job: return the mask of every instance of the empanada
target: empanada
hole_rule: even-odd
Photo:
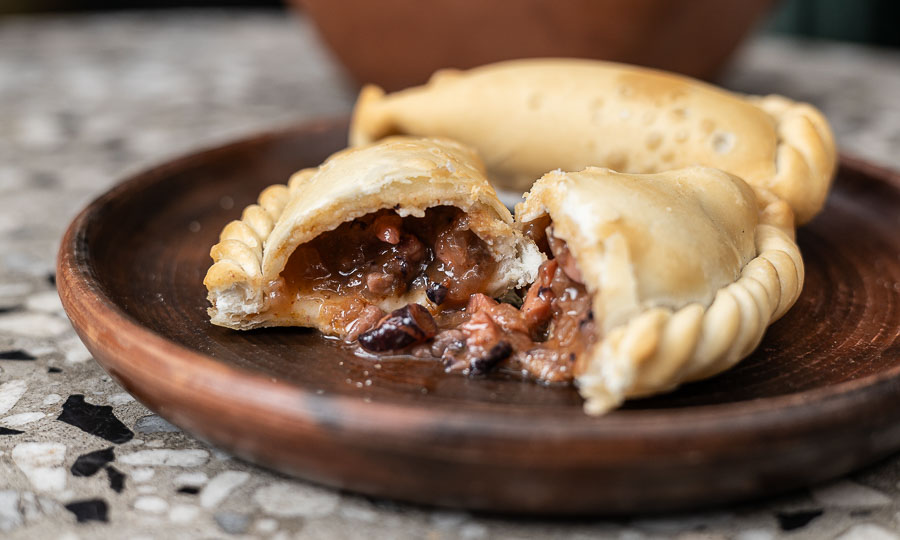
[[[798,298],[804,276],[802,259],[793,238],[791,207],[770,193],[756,192],[739,178],[716,169],[697,167],[652,174],[627,174],[596,167],[573,173],[551,172],[538,181],[517,209],[516,218],[526,232],[551,258],[543,264],[518,307],[482,294],[473,295],[464,311],[442,319],[439,334],[412,354],[439,357],[447,369],[476,375],[496,369],[517,370],[546,382],[574,381],[585,400],[585,411],[597,415],[621,404],[625,399],[667,391],[684,382],[717,374],[748,355],[758,344],[768,324],[784,314]]]
[[[836,163],[835,141],[825,118],[813,107],[776,96],[746,98],[689,78],[645,68],[588,60],[542,59],[503,62],[462,72],[449,70],[436,73],[426,85],[386,95],[374,85],[363,88],[355,108],[350,135],[351,144],[365,144],[388,135],[405,134],[450,137],[477,148],[493,178],[501,187],[525,191],[543,174],[554,169],[577,171],[589,166],[608,167],[622,172],[649,173],[696,165],[718,168],[739,176],[753,186],[769,190],[790,203],[799,224],[809,221],[823,206]]]
[[[591,167],[576,173],[550,172],[538,181],[517,208],[516,218],[536,232],[546,227],[556,257],[543,265],[537,286],[551,286],[572,295],[590,295],[591,300],[580,305],[584,313],[576,315],[581,351],[572,369],[587,412],[598,414],[620,405],[625,398],[660,393],[688,381],[708,377],[732,366],[756,348],[767,326],[791,308],[801,291],[804,275],[803,262],[793,237],[793,216],[788,204],[771,194],[753,190],[739,178],[714,169],[697,167],[646,175],[618,173],[607,169]],[[556,264],[552,278],[545,277],[547,267]],[[560,331],[555,320],[550,320],[550,333]],[[553,301],[567,301],[563,295]]]
[[[214,324],[239,329],[273,326],[306,326],[352,340],[390,310],[417,303],[435,312],[465,304],[474,292],[495,296],[532,282],[545,256],[514,226],[512,217],[486,179],[482,163],[470,148],[449,140],[393,137],[371,145],[337,152],[318,168],[296,172],[287,185],[270,186],[260,194],[259,204],[246,207],[240,220],[228,224],[211,252],[214,262],[204,280],[212,307],[208,310]]]

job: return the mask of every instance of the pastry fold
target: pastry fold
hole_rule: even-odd
[[[600,414],[621,404],[625,399],[668,391],[682,383],[721,373],[749,354],[759,343],[767,326],[786,312],[798,298],[804,278],[803,261],[794,239],[792,210],[784,201],[765,191],[755,190],[737,177],[715,169],[694,167],[654,174],[626,174],[592,166],[578,173],[550,172],[539,180],[516,210],[516,219],[526,224],[550,215],[553,236],[565,241],[592,299],[595,340],[578,361],[575,380],[589,413]]]
[[[696,165],[719,168],[740,177],[753,186],[771,191],[789,203],[799,224],[809,221],[822,207],[837,163],[834,139],[826,120],[814,107],[776,96],[747,98],[689,78],[645,68],[588,60],[539,59],[509,61],[464,71],[438,71],[426,85],[386,95],[374,85],[363,88],[356,105],[350,131],[350,144],[366,144],[388,135],[405,134],[450,137],[477,148],[498,186],[523,191],[544,173],[556,169],[577,171],[589,166],[608,167],[622,172],[649,173]]]
[[[336,152],[317,169],[305,169],[293,175],[287,185],[270,186],[261,193],[258,203],[244,209],[241,219],[228,224],[210,253],[214,261],[204,280],[212,307],[208,310],[213,324],[239,329],[273,326],[309,326],[331,335],[346,335],[347,329],[341,310],[348,310],[348,294],[358,300],[351,308],[359,311],[361,302],[387,311],[413,302],[428,305],[422,280],[397,292],[375,295],[316,287],[299,291],[289,290],[291,264],[309,271],[313,263],[302,260],[308,252],[294,252],[329,231],[359,229],[372,226],[373,215],[388,215],[394,224],[405,218],[421,220],[415,223],[426,223],[435,208],[445,216],[456,216],[457,229],[472,232],[491,261],[479,292],[495,296],[531,282],[544,258],[535,245],[513,226],[513,218],[485,177],[484,166],[472,150],[451,140],[392,137],[371,145]],[[326,245],[319,245],[318,258],[346,252],[356,266],[368,262],[353,260],[355,247],[336,237]],[[416,273],[405,268],[411,281]],[[348,290],[357,285],[344,283]]]

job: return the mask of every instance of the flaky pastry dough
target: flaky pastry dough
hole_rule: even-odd
[[[391,134],[406,134],[450,137],[475,147],[487,164],[492,179],[503,187],[525,191],[543,174],[554,169],[577,171],[589,166],[607,167],[623,172],[648,173],[695,165],[715,167],[739,176],[751,185],[771,191],[791,204],[799,224],[807,222],[822,208],[836,165],[836,152],[832,133],[823,116],[813,107],[776,96],[746,98],[686,77],[645,68],[588,60],[539,59],[509,61],[464,71],[438,71],[426,85],[386,95],[377,86],[364,87],[355,108],[350,134],[351,145],[365,144]]]
[[[804,275],[803,261],[794,240],[792,211],[784,201],[765,191],[754,190],[739,178],[715,169],[697,167],[646,175],[617,173],[608,169],[591,167],[577,173],[550,172],[539,180],[516,210],[516,218],[524,224],[550,214],[554,236],[565,240],[593,297],[592,304],[598,339],[579,361],[576,382],[588,413],[600,414],[620,405],[625,399],[667,391],[687,381],[708,377],[727,369],[749,354],[759,343],[767,326],[787,311],[799,297]]]
[[[213,324],[239,329],[273,326],[310,326],[328,334],[338,333],[322,306],[330,301],[328,297],[314,294],[295,299],[289,305],[280,307],[274,297],[282,284],[280,276],[289,258],[297,247],[342,224],[382,209],[391,209],[400,216],[423,216],[429,207],[454,206],[467,214],[471,231],[483,241],[498,264],[483,293],[499,296],[512,287],[521,287],[532,281],[543,258],[536,246],[514,227],[511,213],[500,201],[485,177],[483,165],[471,149],[451,140],[392,137],[371,145],[344,150],[333,155],[316,169],[304,169],[293,175],[287,185],[273,185],[262,191],[258,203],[247,207],[240,219],[226,225],[211,252],[214,261],[204,280],[212,307],[208,310]],[[387,311],[413,302],[425,303],[423,290],[396,297],[387,297],[377,305]]]

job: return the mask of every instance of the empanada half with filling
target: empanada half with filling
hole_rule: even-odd
[[[433,312],[465,304],[474,292],[495,296],[533,281],[544,256],[513,224],[513,218],[486,179],[482,163],[471,149],[450,140],[397,137],[336,153],[318,168],[297,172],[286,185],[271,186],[261,193],[258,204],[245,208],[241,219],[228,224],[210,253],[214,261],[204,280],[212,307],[208,310],[213,324],[239,329],[273,326],[305,326],[352,340],[389,311],[416,303]]]
[[[319,168],[299,171],[286,186],[268,187],[240,219],[226,226],[211,254],[215,262],[206,275],[212,323],[240,330],[264,326],[308,326],[358,344],[370,353],[403,353],[439,359],[447,370],[477,375],[501,368],[547,382],[576,382],[589,413],[600,414],[630,398],[667,391],[682,383],[716,374],[745,357],[757,346],[767,326],[794,305],[803,283],[803,263],[793,237],[793,213],[786,202],[720,170],[698,167],[653,174],[625,174],[594,166],[575,173],[552,172],[539,179],[517,210],[517,224],[487,182],[477,157],[466,147],[450,141],[399,137],[335,154]]]
[[[378,88],[370,85],[362,90],[355,108],[350,133],[351,144],[365,144],[385,136],[397,134],[450,137],[474,147],[484,159],[491,177],[499,186],[524,192],[543,174],[556,169],[576,172],[588,166],[607,167],[622,172],[649,173],[696,165],[718,168],[740,177],[753,186],[773,192],[791,205],[799,225],[810,220],[823,206],[836,165],[835,142],[827,121],[814,107],[777,96],[745,97],[683,76],[640,67],[589,60],[563,59],[531,59],[502,62],[465,71],[444,70],[435,74],[427,84],[386,95]]]
[[[804,270],[800,253],[794,241],[791,210],[785,202],[768,193],[756,191],[736,177],[714,169],[696,167],[648,175],[624,174],[597,167],[573,173],[551,172],[539,180],[517,208],[516,218],[535,232],[546,231],[554,258],[543,264],[536,287],[547,288],[550,302],[566,303],[578,291],[591,299],[578,305],[583,313],[575,315],[577,340],[583,343],[571,370],[589,413],[599,414],[620,405],[624,399],[668,391],[682,383],[714,375],[734,365],[757,347],[767,326],[794,305],[803,284]],[[546,323],[551,337],[560,325],[552,318]]]
[[[515,215],[526,234],[549,256],[518,304],[480,294],[472,295],[465,309],[440,317],[440,331],[427,343],[405,350],[418,357],[437,356],[447,369],[476,375],[496,369],[515,371],[545,382],[575,382],[586,401],[586,411],[596,415],[618,406],[627,398],[665,392],[686,381],[710,376],[733,365],[756,348],[767,326],[796,302],[803,282],[803,263],[793,237],[793,216],[788,204],[769,193],[755,191],[740,179],[719,170],[699,167],[646,175],[618,173],[596,167],[573,173],[552,172],[539,179]]]

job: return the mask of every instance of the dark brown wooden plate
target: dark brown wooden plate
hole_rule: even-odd
[[[660,397],[630,403],[623,409],[598,419],[583,415],[578,394],[570,387],[540,385],[507,376],[480,379],[444,374],[436,363],[423,361],[374,361],[357,358],[334,342],[304,329],[275,329],[240,333],[209,325],[202,277],[210,263],[208,252],[222,227],[269,184],[283,182],[298,168],[315,165],[345,143],[346,123],[333,121],[265,135],[183,158],[131,178],[96,200],[75,219],[62,241],[57,279],[65,308],[84,343],[110,375],[147,406],[187,431],[254,462],[334,487],[417,502],[492,511],[566,514],[651,512],[716,505],[766,495],[838,476],[900,448],[900,176],[846,157],[825,212],[798,233],[807,266],[806,288],[796,306],[769,330],[758,351],[729,372]]]

